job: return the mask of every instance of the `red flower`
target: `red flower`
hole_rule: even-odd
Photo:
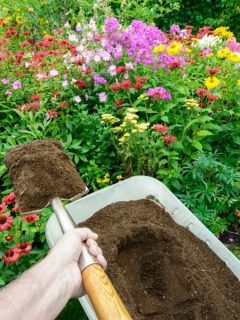
[[[127,70],[128,69],[124,66],[120,66],[116,68],[116,72],[119,73],[125,73]]]
[[[199,107],[204,108],[205,106],[203,102],[199,101],[198,103]]]
[[[58,92],[53,92],[52,95],[54,97],[59,97],[60,95],[60,93]]]
[[[87,75],[91,74],[93,72],[91,68],[87,67],[85,69],[84,67],[83,73]]]
[[[70,104],[66,101],[62,101],[59,103],[59,107],[63,108],[67,108],[69,105]]]
[[[221,68],[217,67],[213,68],[207,68],[206,71],[211,75],[215,75],[215,74],[220,72],[221,70]]]
[[[57,118],[58,116],[58,111],[55,110],[55,109],[51,109],[53,110],[49,110],[48,113],[47,111],[45,116],[47,120]]]
[[[208,101],[211,103],[212,103],[218,100],[220,98],[216,95],[210,94],[207,96]]]
[[[41,96],[39,95],[41,94],[35,94],[37,95],[32,95],[30,98],[30,99],[32,102],[39,101]]]
[[[14,193],[15,192],[13,192],[9,194],[3,198],[2,203],[7,205],[10,204],[17,202],[16,201],[16,197]]]
[[[116,83],[109,85],[109,89],[113,91],[117,91],[115,92],[119,91],[120,87],[120,85]]]
[[[31,224],[38,220],[39,220],[39,216],[37,214],[33,214],[31,215],[30,215],[22,217],[22,220]]]
[[[198,96],[200,97],[204,97],[208,95],[209,93],[208,89],[201,88],[199,89],[198,89],[195,91]]]
[[[153,126],[153,129],[161,134],[165,134],[169,129],[169,127],[165,125],[159,124],[157,124]]]
[[[19,211],[20,210],[18,206],[16,206],[10,210],[12,210],[12,212],[16,212],[15,213]]]
[[[12,264],[16,262],[20,257],[20,253],[18,252],[14,249],[9,249],[11,250],[6,251],[2,257],[3,262],[7,264]]]
[[[167,135],[163,137],[164,142],[168,145],[169,145],[176,141],[177,140],[176,136],[168,135]]]
[[[32,250],[32,244],[31,244],[27,242],[24,242],[17,244],[16,248],[13,250],[17,250],[15,251],[18,252],[21,256],[24,255],[25,255]]]
[[[114,102],[114,105],[117,107],[121,106],[124,102],[123,100],[118,100]]]
[[[81,89],[83,89],[87,87],[87,86],[84,80],[82,79],[80,79],[76,81],[75,84],[77,86]]]
[[[12,225],[13,223],[13,218],[9,215],[11,214],[7,213],[5,214],[0,214],[0,231],[8,230]]]
[[[132,84],[130,80],[124,80],[126,81],[122,81],[119,85],[121,89],[126,90],[130,89],[132,86]]]

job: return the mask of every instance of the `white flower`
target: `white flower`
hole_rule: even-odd
[[[108,73],[111,75],[116,75],[116,66],[115,65],[111,65],[108,69]]]
[[[60,75],[59,74],[59,72],[57,70],[53,69],[49,71],[49,75],[53,77],[56,76]]]
[[[204,35],[204,37],[203,38],[198,40],[199,41],[195,43],[194,46],[199,47],[201,49],[212,47],[213,47],[221,43],[223,41],[219,38],[221,37],[210,35]]]
[[[82,31],[80,23],[77,23],[76,27],[76,31],[79,32],[81,32]]]
[[[76,96],[73,98],[76,103],[80,103],[81,101],[81,100],[80,96]]]
[[[75,34],[70,34],[72,35],[69,35],[68,39],[70,40],[68,41],[74,42],[78,42],[78,39],[76,35]]]

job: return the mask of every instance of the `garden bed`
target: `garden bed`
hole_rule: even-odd
[[[134,319],[179,319],[190,320],[209,319],[214,320],[237,319],[240,312],[240,285],[237,279],[220,259],[209,249],[207,245],[186,229],[176,224],[164,210],[151,200],[144,199],[136,201],[120,202],[104,207],[83,224],[100,234],[99,242],[108,261],[108,274]]]

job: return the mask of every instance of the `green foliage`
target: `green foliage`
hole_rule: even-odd
[[[220,155],[208,153],[199,153],[198,158],[190,164],[184,166],[182,170],[183,179],[182,181],[181,192],[178,196],[185,204],[189,208],[215,233],[218,234],[226,230],[230,224],[239,222],[239,218],[235,217],[229,213],[238,208],[240,204],[239,200],[240,192],[240,173],[236,170],[228,165],[220,161],[221,159]]]

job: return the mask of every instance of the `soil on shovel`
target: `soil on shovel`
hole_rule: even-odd
[[[43,139],[24,144],[10,150],[5,158],[5,162],[10,174],[10,178],[13,182],[15,192],[20,210],[23,212],[41,209],[47,205],[49,200],[57,196],[63,199],[69,199],[84,192],[85,188],[85,184],[78,174],[74,164],[69,156],[63,150],[59,142],[53,140]]]
[[[121,202],[105,207],[82,224],[92,229],[99,234],[99,243],[108,262],[107,272],[114,285],[122,298],[127,308],[135,320],[149,319],[173,320],[237,320],[240,316],[240,282],[217,256],[210,250],[206,244],[197,238],[188,230],[176,224],[164,210],[151,200],[144,199],[136,201]]]

